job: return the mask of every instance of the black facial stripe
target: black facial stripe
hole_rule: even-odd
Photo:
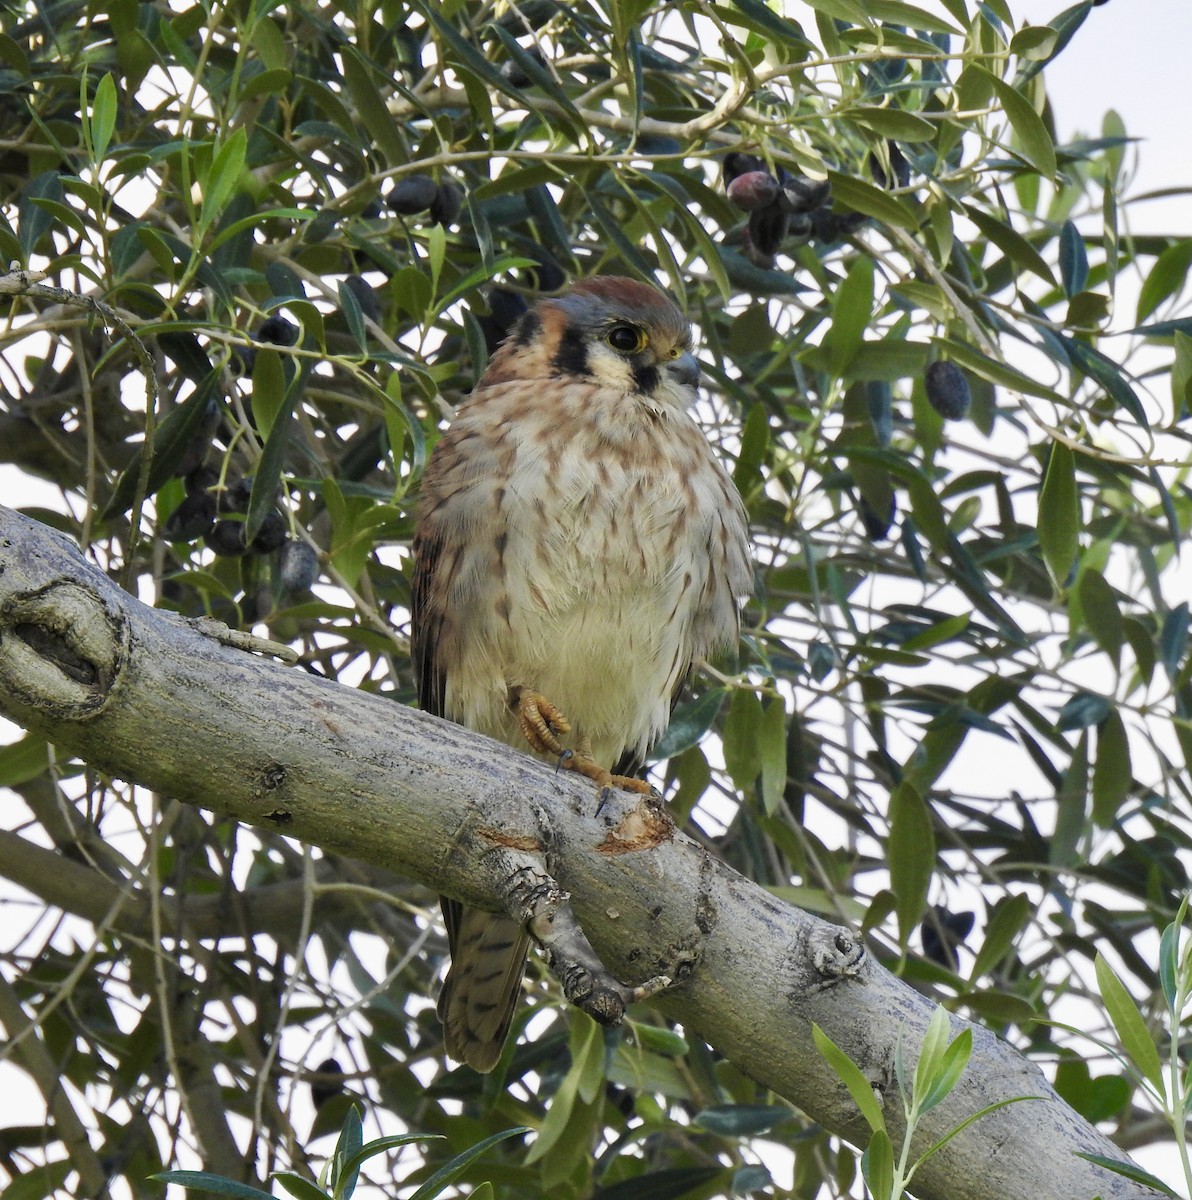
[[[561,374],[584,376],[589,375],[588,352],[584,336],[581,330],[570,327],[564,331],[552,361],[553,369]]]
[[[649,365],[640,361],[631,363],[632,374],[636,393],[647,395],[652,394],[657,388],[659,381],[659,370],[657,366]]]
[[[529,311],[519,321],[515,330],[515,343],[522,346],[528,345],[537,335],[541,327],[541,318],[535,311]]]

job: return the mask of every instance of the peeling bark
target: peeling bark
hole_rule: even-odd
[[[676,829],[653,800],[620,792],[600,796],[590,784],[447,722],[268,661],[211,637],[211,627],[148,608],[122,592],[58,533],[0,508],[0,711],[94,766],[193,804],[397,871],[471,905],[513,912],[549,951],[573,999],[610,989],[621,1004],[672,980],[654,1002],[753,1076],[849,1141],[864,1143],[867,1130],[845,1088],[813,1046],[813,1021],[856,1061],[882,1097],[892,1137],[901,1137],[901,1108],[889,1075],[897,1039],[913,1061],[935,1006],[867,956],[857,935],[786,905],[726,866]],[[1122,1158],[1120,1151],[1058,1098],[1037,1067],[980,1026],[973,1026],[973,1057],[957,1088],[923,1121],[920,1151],[986,1105],[1030,1095],[974,1123],[927,1162],[916,1177],[916,1194],[927,1200],[1029,1200],[1144,1197],[1158,1194],[1075,1156],[1078,1152]],[[953,1037],[966,1024],[953,1016]]]

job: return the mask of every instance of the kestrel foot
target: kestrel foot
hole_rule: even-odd
[[[582,774],[597,783],[601,789],[616,788],[643,795],[650,795],[653,791],[650,785],[643,780],[614,774],[599,766],[592,756],[590,742],[586,737],[580,737],[574,754],[567,758],[561,765]]]
[[[562,757],[567,753],[556,735],[569,732],[571,726],[565,715],[545,697],[538,693],[523,689],[518,695],[516,705],[519,726],[531,749],[538,753]]]
[[[590,742],[586,737],[581,737],[574,751],[564,748],[557,735],[569,732],[572,726],[566,716],[542,694],[524,689],[517,695],[516,710],[520,729],[534,752],[557,757],[560,768],[575,771],[594,781],[602,788],[617,788],[644,795],[651,795],[653,790],[644,780],[614,774],[599,765],[592,756]]]

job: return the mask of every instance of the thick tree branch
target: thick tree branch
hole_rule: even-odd
[[[863,1144],[867,1130],[845,1088],[813,1046],[814,1021],[859,1064],[879,1093],[896,1143],[902,1115],[893,1075],[893,1050],[898,1038],[913,1060],[935,1006],[865,955],[855,935],[779,902],[681,834],[649,799],[616,792],[600,805],[591,785],[441,720],[224,646],[184,619],[147,608],[121,591],[59,534],[0,508],[0,711],[101,769],[231,817],[388,867],[471,904],[521,912],[531,923],[553,917],[518,893],[518,872],[526,868],[570,893],[575,915],[604,967],[630,988],[665,975],[676,981],[655,1003],[833,1132]],[[928,1200],[1027,1200],[1144,1197],[1155,1193],[1077,1157],[1078,1152],[1121,1157],[1110,1142],[1060,1100],[1037,1069],[984,1028],[973,1026],[973,1058],[961,1082],[922,1126],[923,1149],[983,1107],[1016,1097],[1033,1096],[977,1121],[926,1163],[916,1177],[918,1194]]]

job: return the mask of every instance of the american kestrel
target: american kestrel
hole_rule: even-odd
[[[599,276],[537,303],[495,352],[482,378],[437,444],[425,469],[414,537],[412,657],[422,708],[581,772],[601,784],[649,790],[634,774],[667,726],[673,704],[695,661],[737,641],[740,601],[751,592],[752,571],[745,510],[733,483],[690,413],[699,374],[688,321],[672,301],[653,287],[625,278]],[[438,1003],[448,1055],[483,1072],[496,1066],[519,998],[529,938],[515,920],[443,899],[452,963]]]

